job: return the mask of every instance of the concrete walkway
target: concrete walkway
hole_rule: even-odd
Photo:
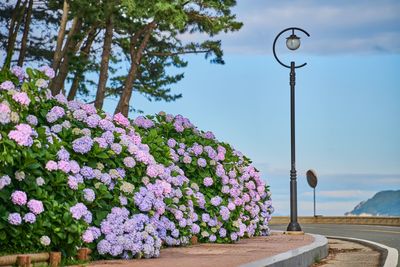
[[[257,237],[248,239],[244,239],[235,244],[198,244],[186,247],[170,248],[161,249],[160,257],[155,259],[127,260],[113,260],[91,262],[89,266],[105,267],[106,266],[153,267],[175,267],[179,266],[202,267],[216,267],[220,266],[227,267],[240,266],[240,265],[256,261],[294,249],[312,244],[314,240],[312,236],[307,234],[298,236],[292,235],[285,235],[281,233],[272,233],[272,235],[267,237]]]

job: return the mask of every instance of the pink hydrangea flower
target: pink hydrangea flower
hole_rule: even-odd
[[[27,205],[31,212],[37,215],[43,212],[44,210],[43,204],[42,201],[33,199],[32,199],[28,201]]]
[[[5,124],[9,123],[11,119],[11,114],[10,116],[11,111],[9,105],[5,103],[0,103],[0,122],[1,124]]]
[[[14,191],[11,195],[11,198],[12,202],[16,205],[22,206],[26,204],[27,202],[27,196],[25,192],[17,190],[18,191]]]
[[[203,184],[207,187],[208,187],[212,185],[213,185],[213,179],[210,177],[206,177],[205,179],[204,177]]]
[[[19,93],[15,93],[12,97],[14,100],[22,105],[27,106],[29,105],[31,101],[28,96],[25,92],[17,92]]]
[[[35,134],[35,132],[31,127],[31,126],[27,124],[22,123],[18,125],[17,125],[15,130],[10,131],[8,135],[9,138],[12,139],[22,146],[30,146],[33,144],[33,140],[31,136]]]
[[[51,171],[58,170],[58,166],[57,162],[56,162],[52,160],[51,160],[46,163],[46,167],[45,168],[49,171]]]
[[[59,161],[57,165],[58,169],[59,170],[64,171],[62,172],[66,173],[70,172],[71,168],[69,162],[64,160],[60,160],[62,161]]]
[[[93,242],[94,238],[93,234],[91,230],[87,230],[83,233],[82,238],[82,239],[85,243],[89,243]]]
[[[130,123],[129,124],[129,120],[123,115],[124,114],[119,113],[115,114],[113,118],[114,120],[114,121],[123,126],[128,127]]]
[[[43,66],[38,69],[43,72],[49,79],[53,79],[55,77],[55,73],[53,69],[51,67],[47,66]]]

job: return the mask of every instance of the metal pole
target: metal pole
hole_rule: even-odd
[[[290,67],[290,96],[291,100],[290,101],[291,111],[290,115],[291,119],[291,159],[290,182],[290,197],[291,195],[290,203],[291,211],[290,218],[290,222],[287,228],[287,231],[301,231],[301,228],[297,220],[297,183],[295,157],[295,62],[292,61]]]
[[[313,193],[314,200],[314,218],[316,215],[316,206],[315,191],[315,187],[314,186],[313,191],[314,195]]]

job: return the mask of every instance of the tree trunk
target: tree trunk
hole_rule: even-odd
[[[140,65],[144,49],[145,49],[147,45],[152,32],[156,26],[156,24],[154,21],[147,25],[146,26],[144,36],[142,41],[139,47],[135,49],[136,45],[135,38],[131,38],[130,51],[131,49],[131,66],[126,80],[125,81],[124,88],[114,113],[121,113],[128,118],[129,108],[129,103],[132,95],[134,82],[136,80],[137,76],[138,69]]]
[[[63,12],[60,24],[60,28],[58,33],[56,47],[53,57],[52,68],[55,70],[57,70],[61,60],[61,53],[63,42],[65,37],[66,27],[68,19],[69,5],[67,0],[64,0],[63,8]]]
[[[11,19],[9,27],[8,39],[10,39],[12,35],[15,25],[16,20],[18,16],[18,13],[20,8],[21,0],[18,0],[12,13]]]
[[[69,32],[67,43],[66,41],[67,46],[63,50],[62,55],[63,53],[63,59],[59,66],[57,75],[56,76],[51,83],[52,94],[55,95],[59,94],[63,90],[64,86],[64,82],[68,74],[70,56],[75,54],[79,48],[79,39],[73,35],[80,30],[82,25],[82,18],[73,18],[76,19],[76,23],[74,27],[74,33]]]
[[[94,41],[97,34],[96,32],[97,30],[94,26],[89,33],[85,44],[81,49],[80,56],[81,60],[85,62],[88,59],[91,47]],[[67,98],[69,101],[74,99],[77,93],[79,84],[82,80],[84,76],[83,74],[84,70],[80,71],[82,72],[78,71],[76,72]]]
[[[25,55],[27,47],[28,35],[29,35],[31,18],[33,5],[33,0],[29,0],[28,10],[25,17],[25,22],[23,36],[21,42],[21,46],[18,61],[17,65],[22,67],[25,57]]]
[[[10,67],[13,53],[14,47],[18,33],[20,27],[23,19],[23,17],[28,0],[27,0],[22,4],[24,5],[20,6],[20,1],[18,1],[14,10],[10,24],[10,26],[7,44],[7,49],[6,58],[4,62],[3,68],[8,68]]]
[[[113,33],[113,19],[112,15],[110,15],[107,20],[106,24],[106,28],[103,46],[102,58],[101,61],[99,79],[98,87],[96,95],[95,103],[95,107],[99,109],[101,109],[103,106],[105,95],[107,79],[108,79],[108,72],[109,60],[111,52],[112,41]]]

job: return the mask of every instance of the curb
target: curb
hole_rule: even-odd
[[[380,260],[381,266],[386,267],[396,267],[398,263],[398,257],[399,255],[397,249],[372,241],[361,239],[347,237],[337,236],[327,236],[327,238],[337,239],[341,240],[357,242],[362,244],[373,248],[379,251],[383,257],[382,256]]]
[[[239,267],[263,267],[267,266],[276,267],[290,267],[294,266],[299,267],[312,265],[317,259],[321,259],[327,257],[328,253],[328,242],[327,238],[321,235],[311,234],[307,234],[314,237],[314,242],[308,245],[293,249],[286,252],[269,257],[242,265]],[[283,232],[281,231],[272,231],[275,232]]]

